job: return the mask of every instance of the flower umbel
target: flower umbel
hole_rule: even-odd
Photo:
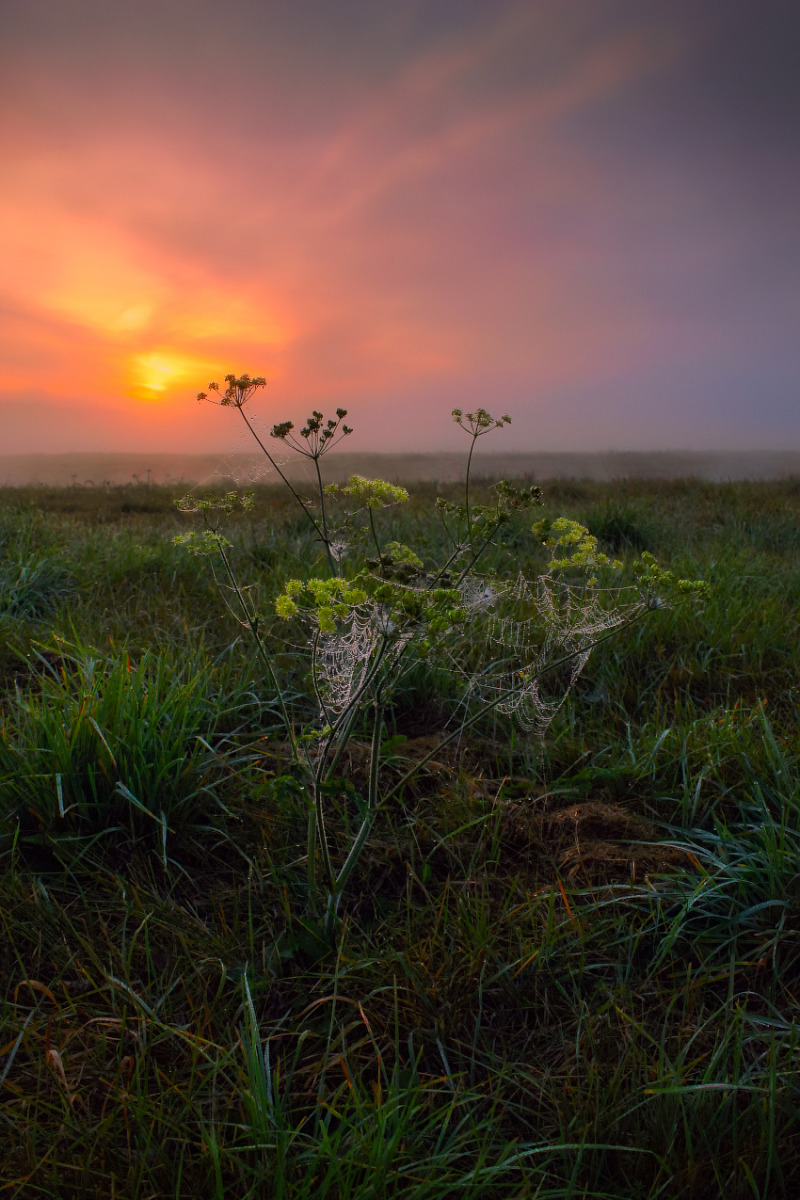
[[[354,431],[342,422],[348,411],[338,407],[335,419],[329,418],[326,422],[323,413],[314,410],[300,431],[299,436],[294,432],[294,422],[286,421],[275,424],[271,431],[271,437],[284,441],[298,453],[308,458],[317,459]]]
[[[242,408],[258,390],[266,386],[266,377],[254,377],[244,374],[238,377],[234,374],[229,374],[224,377],[227,387],[221,394],[219,383],[211,382],[208,386],[208,390],[217,394],[219,398],[215,400],[210,397],[204,392],[198,393],[197,398],[199,402],[204,400],[224,406]]]
[[[452,410],[453,421],[473,436],[480,436],[496,428],[501,428],[506,424],[511,424],[511,418],[507,414],[497,418],[493,417],[485,408],[479,408],[474,412],[464,413],[461,409],[457,408]]]
[[[209,556],[231,547],[231,542],[216,531],[206,529],[201,531],[192,531],[173,537],[173,544],[182,545],[194,556],[204,555]]]
[[[355,474],[341,490],[343,494],[351,497],[360,502],[370,509],[387,507],[391,505],[408,501],[410,493],[403,487],[378,479],[369,479]]]

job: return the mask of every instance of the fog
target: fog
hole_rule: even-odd
[[[624,478],[673,479],[689,477],[713,481],[736,480],[771,480],[800,475],[800,451],[688,452],[659,452],[553,453],[488,453],[475,457],[473,468],[476,477],[549,479],[556,478],[584,478],[601,481]],[[279,480],[263,459],[247,455],[120,454],[0,455],[0,486],[44,485],[61,486],[145,485],[182,482],[210,486],[229,480],[240,486]],[[465,457],[460,454],[402,454],[340,453],[325,460],[326,479],[338,482],[354,474],[405,482],[426,481],[452,482],[464,477]],[[303,478],[305,464],[292,459],[281,466],[293,479]]]

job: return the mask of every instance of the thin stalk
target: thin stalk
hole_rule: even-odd
[[[348,721],[344,728],[338,743],[336,751],[333,758],[327,768],[325,773],[324,782],[329,782],[332,778],[350,739],[358,716],[358,708],[354,705],[348,712]],[[326,758],[330,748],[330,741],[325,751]]]
[[[470,496],[470,476],[472,459],[475,447],[478,437],[478,433],[473,433],[470,449],[467,462],[465,486],[465,501],[467,528],[467,542],[471,537],[471,519]]]
[[[455,548],[448,558],[428,585],[428,590],[432,590],[440,580],[453,562],[464,550],[464,544],[455,544]]]
[[[316,893],[316,863],[317,841],[317,811],[315,803],[309,808],[307,827],[307,869],[306,873],[308,892],[308,902],[310,906]]]
[[[317,837],[322,851],[323,861],[331,890],[335,890],[335,880],[325,824],[322,791],[324,783],[330,779],[351,735],[358,713],[358,702],[377,674],[384,656],[388,640],[384,638],[372,670],[345,711],[333,725],[325,740],[314,771],[313,784],[317,832]],[[330,750],[341,728],[345,728],[345,736],[339,746],[331,766],[326,771],[326,764]]]
[[[218,577],[213,561],[210,558],[210,567],[216,588],[224,606],[237,624],[244,628],[250,628],[246,611],[243,617],[237,613],[233,606],[224,593],[223,586]]]
[[[238,410],[246,426],[266,457],[270,464],[275,470],[289,490],[301,508],[306,518],[312,525],[317,536],[325,547],[329,563],[333,572],[333,557],[327,537],[308,509],[302,498],[292,485],[255,430],[241,407]]]
[[[439,510],[439,517],[448,539],[456,548],[456,554],[458,551],[459,545],[456,537],[453,536],[441,510]]]
[[[498,531],[499,524],[488,534],[471,559],[461,572],[456,582],[457,587],[472,569],[488,547],[491,541],[492,536]]]
[[[356,711],[358,703],[374,680],[382,664],[389,643],[388,638],[384,636],[374,665],[360,687],[351,699],[347,707],[338,720],[332,727],[327,743],[326,754],[330,747],[340,731],[350,719],[350,713]]]
[[[389,640],[384,637],[373,668],[352,700],[350,705],[331,729],[320,754],[314,775],[314,802],[317,839],[321,848],[325,868],[332,894],[336,894],[336,879],[333,870],[324,818],[323,799],[323,785],[331,779],[349,741],[358,715],[358,703],[378,673],[385,655]],[[331,763],[326,769],[327,760],[331,747],[343,728],[344,732]]]
[[[378,786],[380,767],[381,734],[383,725],[383,707],[379,694],[375,702],[375,710],[372,736],[367,811],[361,826],[344,863],[335,881],[334,893],[336,898],[346,884],[361,855],[364,846],[373,826],[378,810]]]
[[[318,490],[320,501],[320,509],[322,525],[322,534],[329,565],[332,575],[336,576],[342,574],[334,559],[330,544],[330,540],[327,523],[327,518],[325,506],[325,498],[320,466],[319,465],[319,452],[312,455],[316,472],[318,484]]]
[[[317,780],[315,780],[314,789],[314,798],[317,840],[322,851],[323,863],[327,880],[328,886],[331,891],[335,890],[335,876],[332,865],[325,824],[322,789]]]
[[[314,817],[316,829],[316,838],[322,851],[323,862],[331,891],[335,891],[335,878],[327,835],[323,803],[323,785],[331,778],[340,754],[340,752],[328,772],[324,772],[325,763],[329,746],[323,751],[314,780]],[[342,753],[347,743],[345,742],[339,749]],[[351,729],[348,729],[348,742]]]
[[[372,536],[376,549],[378,560],[380,573],[383,577],[383,566],[381,560],[381,549],[374,520],[373,508],[368,505],[369,520]]]
[[[312,684],[317,702],[321,712],[327,724],[331,724],[329,713],[324,701],[318,681],[317,656],[318,647],[321,634],[318,629],[314,636],[311,658],[311,670]]]
[[[492,533],[487,536],[468,564],[461,572],[456,582],[456,586],[460,584],[487,548],[491,541],[491,538],[500,526],[496,526]],[[429,590],[433,589],[453,562],[466,548],[467,544],[458,544],[428,586]]]
[[[377,802],[378,779],[380,766],[381,736],[383,725],[383,706],[380,691],[375,701],[375,709],[371,750],[370,771],[368,791],[368,809],[374,808]]]

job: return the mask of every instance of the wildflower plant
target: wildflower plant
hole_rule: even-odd
[[[470,436],[463,503],[436,500],[448,547],[442,561],[433,563],[402,542],[381,539],[380,513],[409,500],[405,487],[355,475],[343,486],[324,483],[320,459],[352,432],[342,408],[329,420],[315,410],[297,433],[291,421],[275,424],[270,435],[313,463],[318,488],[313,511],[284,474],[244,412],[244,406],[266,381],[260,377],[227,375],[225,389],[209,384],[220,405],[238,410],[261,449],[299,503],[322,548],[319,569],[310,579],[288,579],[274,598],[271,618],[258,611],[250,590],[237,578],[228,540],[219,529],[224,519],[253,506],[252,493],[182,498],[177,507],[201,515],[205,529],[176,537],[191,552],[206,556],[229,612],[250,631],[274,691],[292,758],[292,772],[308,805],[307,864],[309,910],[330,937],[335,929],[340,901],[381,810],[400,801],[405,784],[445,747],[494,710],[505,713],[541,737],[597,644],[679,595],[703,598],[705,583],[675,579],[645,553],[633,565],[633,584],[619,585],[622,562],[608,558],[585,526],[565,518],[537,520],[530,532],[549,557],[534,578],[510,571],[504,576],[481,569],[488,548],[498,546],[516,517],[543,503],[540,488],[499,481],[492,504],[475,504],[470,491],[473,455],[478,439],[508,426],[511,417],[495,418],[483,407],[472,413],[453,410],[454,421]],[[400,775],[387,779],[382,762],[386,712],[396,692],[420,658],[438,661],[449,669],[457,687],[459,720],[442,737],[437,746]],[[347,745],[369,728],[368,789],[358,804],[356,827],[343,856],[333,849],[341,841],[328,830],[330,798]],[[301,628],[313,722],[289,704],[263,628],[276,620]]]
[[[266,445],[245,412],[245,407],[255,394],[266,385],[265,377],[238,376],[229,373],[225,378],[226,387],[223,391],[217,382],[209,383],[208,390],[212,396],[205,392],[198,393],[197,399],[236,409],[267,460],[294,497],[324,548],[330,569],[335,572],[335,552],[329,532],[326,502],[328,493],[323,485],[320,464],[321,457],[353,430],[342,422],[347,413],[344,409],[336,409],[336,419],[324,420],[323,414],[314,410],[297,436],[291,420],[275,424],[270,433],[271,438],[281,441],[292,450],[313,463],[317,479],[320,501],[319,518],[313,514]]]

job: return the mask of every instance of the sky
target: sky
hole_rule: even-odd
[[[137,450],[230,451],[243,448],[236,414],[196,402],[196,393],[229,371],[267,376],[252,415],[263,425],[345,406],[355,428],[351,450],[459,450],[452,407],[510,413],[513,424],[495,435],[497,450],[800,449],[800,6],[790,0],[271,0],[4,0],[0,16],[0,453]]]

